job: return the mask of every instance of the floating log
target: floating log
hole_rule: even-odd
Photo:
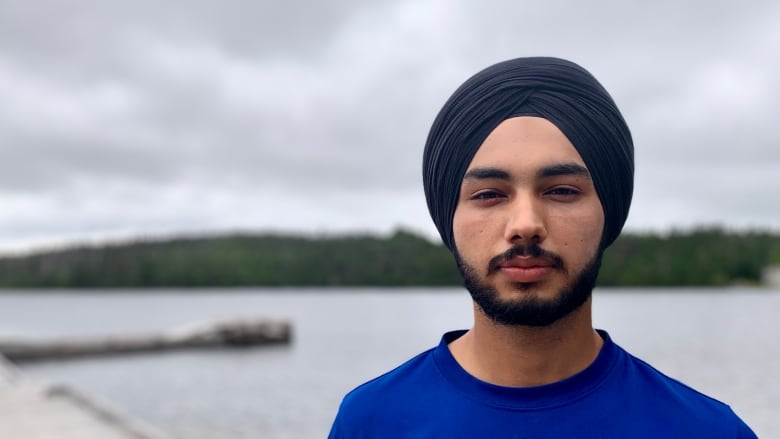
[[[263,319],[239,319],[218,321],[204,324],[200,324],[165,332],[129,335],[87,336],[47,339],[28,339],[0,340],[0,354],[15,362],[51,359],[80,356],[131,353],[193,348],[205,348],[225,346],[239,347],[289,343],[292,338],[291,324],[287,321]]]

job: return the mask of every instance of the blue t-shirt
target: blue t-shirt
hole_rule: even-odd
[[[607,333],[599,331],[605,342],[595,361],[583,371],[565,380],[547,385],[520,388],[496,386],[476,379],[461,368],[449,351],[448,344],[462,335],[465,331],[446,333],[437,347],[422,353],[395,369],[356,388],[344,397],[329,437],[335,439],[372,438],[616,438],[624,439],[661,438],[756,438],[755,434],[728,406],[662,374],[646,363],[634,357],[612,342]]]

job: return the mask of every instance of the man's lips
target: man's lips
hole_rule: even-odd
[[[506,276],[510,281],[518,283],[526,283],[539,282],[549,275],[555,269],[555,263],[549,260],[538,258],[516,257],[509,260],[505,261],[499,265],[499,272]]]
[[[561,257],[549,251],[545,250],[535,244],[526,246],[515,245],[501,254],[491,259],[488,264],[488,275],[497,274],[514,283],[533,283],[541,281],[553,274],[555,270],[566,271]]]

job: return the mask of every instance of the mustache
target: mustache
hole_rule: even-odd
[[[558,254],[542,249],[538,244],[534,243],[529,245],[515,244],[503,253],[494,257],[489,261],[488,268],[488,275],[500,269],[501,265],[510,260],[516,257],[531,257],[537,259],[542,259],[550,263],[554,268],[563,269],[564,265],[563,259]]]

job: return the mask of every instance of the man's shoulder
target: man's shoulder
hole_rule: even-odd
[[[394,432],[403,429],[402,424],[415,422],[415,417],[425,405],[425,398],[421,398],[421,394],[433,397],[436,391],[431,390],[440,380],[433,356],[434,348],[421,353],[395,368],[375,378],[360,385],[351,391],[343,398],[331,431],[330,438],[347,437],[377,437],[378,432],[388,437],[392,437]]]
[[[666,374],[647,362],[631,354],[627,353],[627,357],[631,365],[632,379],[639,380],[647,387],[652,389],[654,394],[668,398],[672,395],[672,400],[677,399],[694,403],[720,410],[729,407],[722,402],[686,384],[681,381]]]
[[[345,396],[342,405],[362,405],[363,400],[376,402],[376,396],[381,395],[385,400],[389,396],[396,396],[401,397],[405,394],[410,394],[428,379],[435,371],[432,356],[435,347],[417,355],[391,370],[356,387]]]
[[[725,430],[735,430],[741,434],[750,433],[745,436],[738,437],[755,437],[749,429],[733,410],[725,403],[667,375],[645,361],[627,353],[626,357],[629,363],[629,373],[624,384],[624,389],[632,389],[635,397],[645,402],[645,413],[657,419],[671,418],[680,419],[686,419],[687,425],[708,425]]]

